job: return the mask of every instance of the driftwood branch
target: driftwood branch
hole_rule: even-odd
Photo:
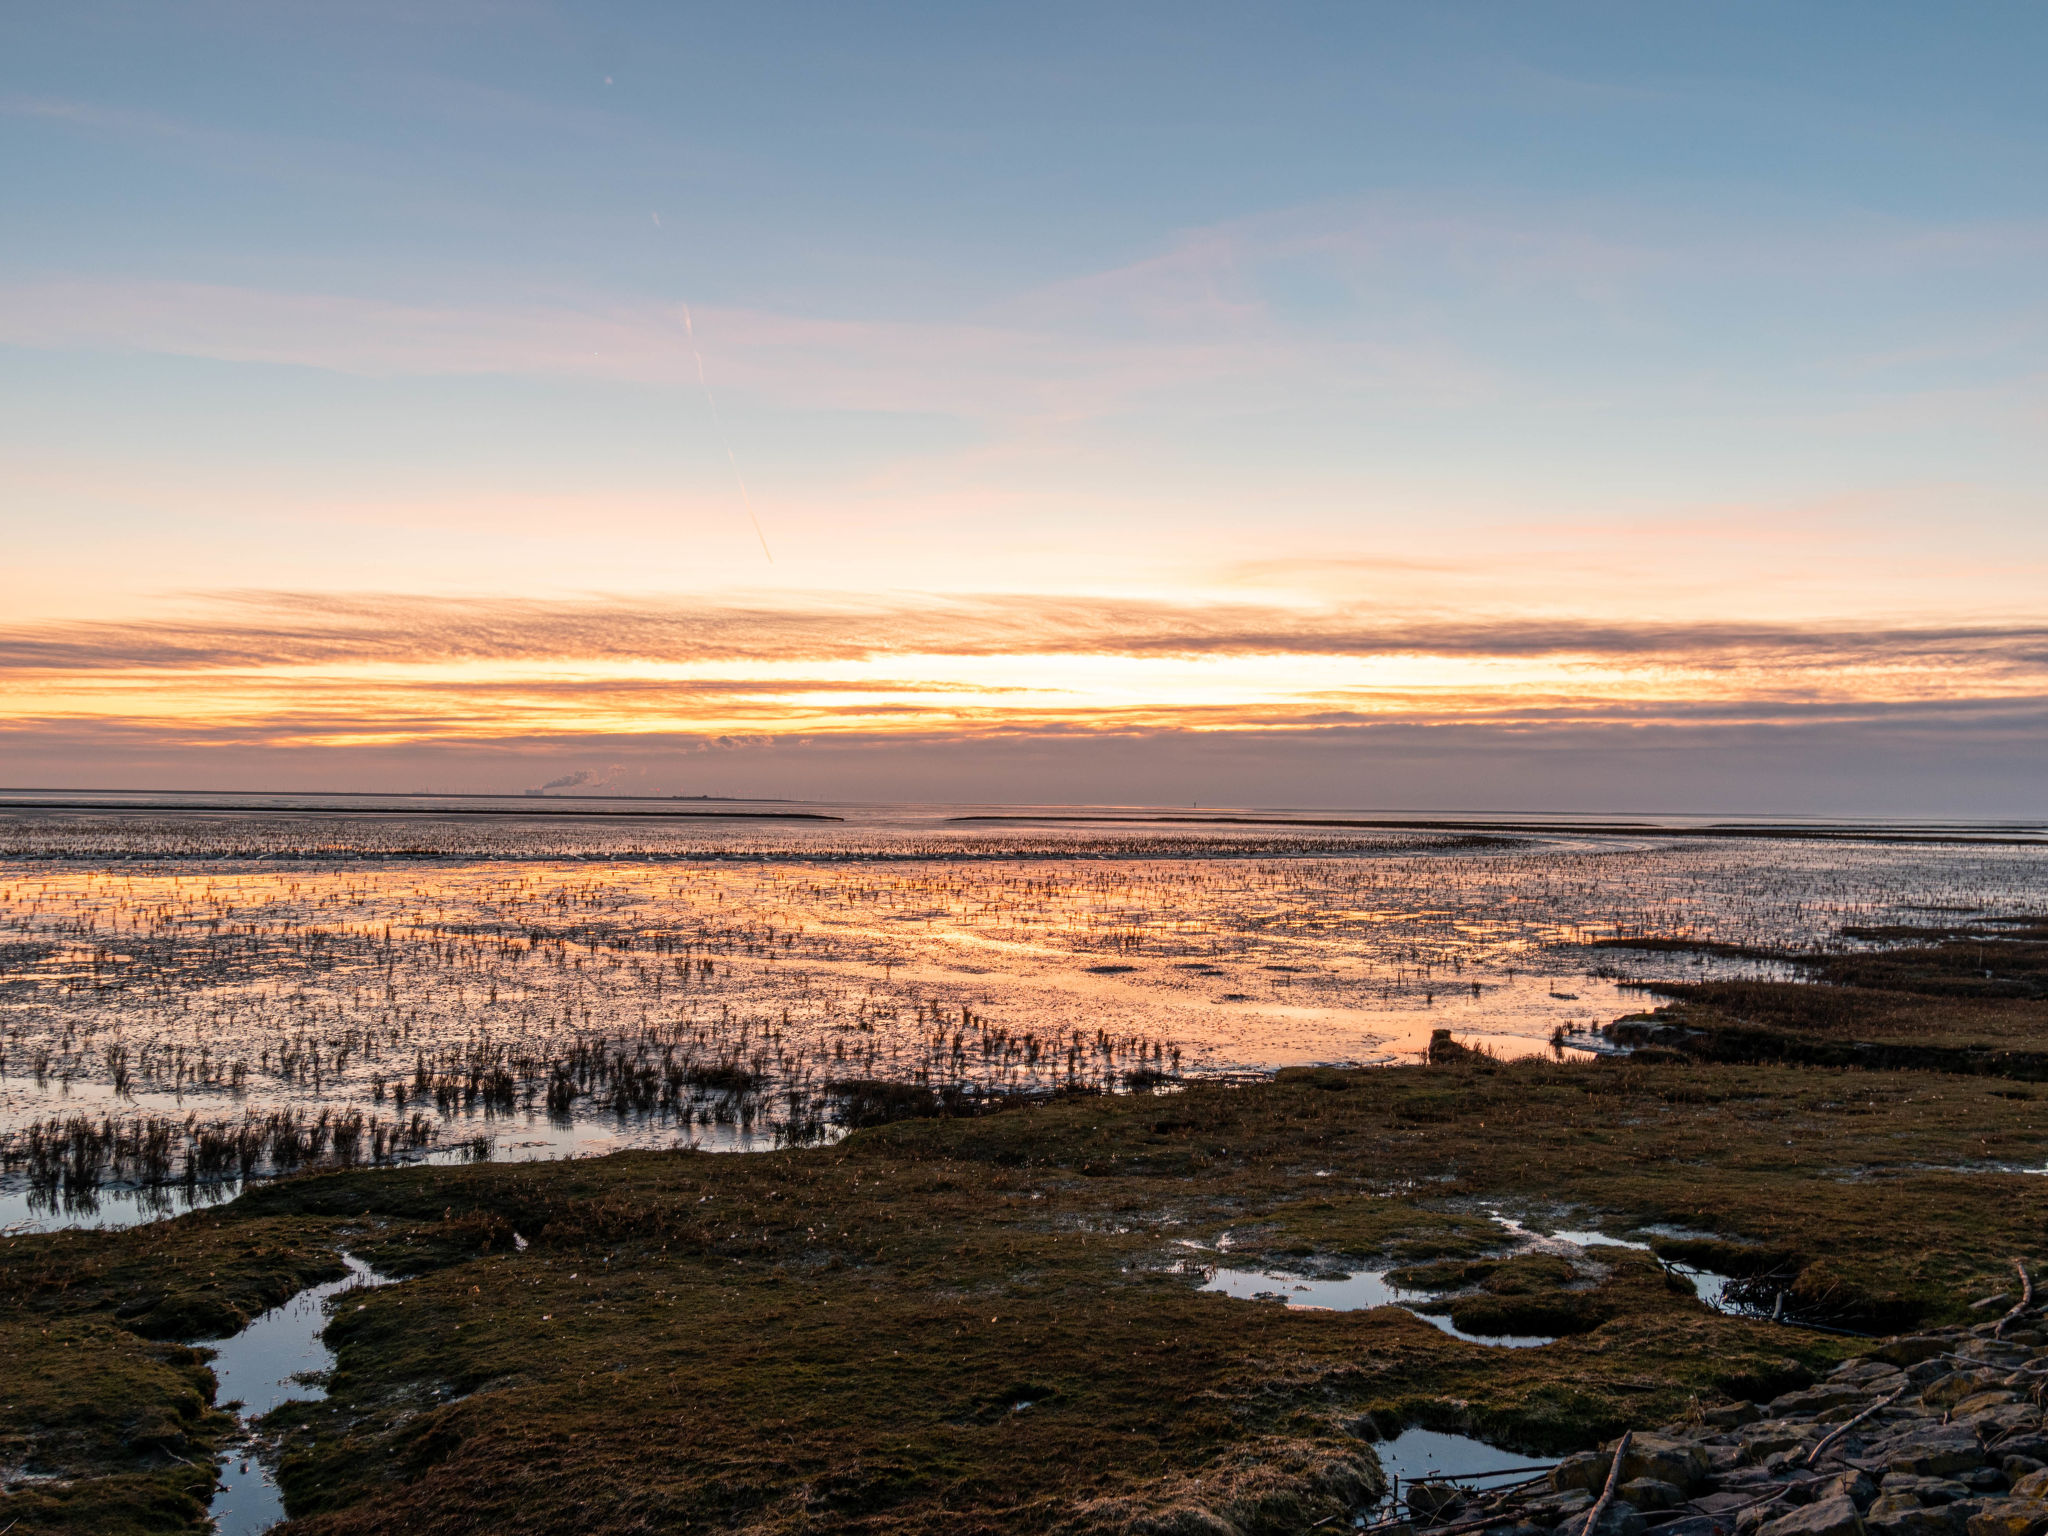
[[[1469,1517],[1448,1525],[1423,1525],[1429,1536],[1456,1536],[1497,1524],[1502,1511],[1531,1489],[1548,1483],[1547,1470],[1544,1475],[1493,1491],[1482,1506],[1483,1513],[1477,1517]],[[1416,1522],[1398,1515],[1360,1529],[1356,1536],[1376,1536]],[[1455,1476],[1444,1479],[1454,1482]]]
[[[2022,1294],[2020,1300],[2000,1318],[1994,1327],[1993,1337],[2001,1337],[2006,1327],[2031,1309],[2033,1302],[2033,1287],[2030,1275],[2023,1260],[2016,1258],[2011,1262],[2019,1275],[2022,1285]]]
[[[1810,1467],[1815,1466],[1823,1455],[1827,1454],[1848,1432],[1904,1395],[1912,1383],[1908,1383],[1873,1403],[1831,1432],[1805,1456],[1805,1464]]]
[[[1620,1480],[1622,1467],[1632,1442],[1632,1430],[1624,1433],[1616,1445],[1606,1483],[1598,1499],[1586,1515],[1581,1536],[1593,1536],[1613,1499]]]

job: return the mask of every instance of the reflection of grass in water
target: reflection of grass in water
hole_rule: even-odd
[[[20,1171],[35,1205],[70,1211],[96,1210],[98,1191],[109,1182],[154,1186],[245,1181],[256,1174],[282,1174],[309,1167],[384,1163],[412,1158],[438,1141],[439,1127],[416,1112],[408,1119],[388,1120],[352,1109],[336,1112],[324,1107],[309,1115],[290,1108],[232,1118],[203,1119],[194,1113],[180,1120],[153,1114],[52,1116],[0,1135],[0,1171]]]
[[[1377,855],[1345,858],[584,865],[353,863],[100,870],[18,865],[0,885],[0,935],[11,981],[0,1002],[0,1069],[51,1093],[69,1084],[186,1103],[430,1113],[476,1136],[505,1115],[566,1117],[652,1139],[687,1138],[694,1126],[801,1126],[833,1111],[824,1084],[861,1079],[1025,1096],[1235,1066],[1257,1050],[1229,1034],[1243,1014],[1281,997],[1293,1008],[1380,1006],[1474,994],[1545,961],[1545,945],[1648,931],[1746,944],[1818,945],[1849,919],[1876,921],[1920,906],[1997,904],[2042,880],[2032,852],[1776,846]],[[1684,975],[1683,953],[1649,961]]]

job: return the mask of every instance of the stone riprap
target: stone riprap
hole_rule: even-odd
[[[2042,1404],[2048,1381],[2048,1336],[2031,1328],[1998,1335],[1994,1324],[1893,1338],[1817,1383],[1762,1404],[1738,1403],[1705,1409],[1696,1421],[1633,1434],[1597,1533],[1585,1533],[1586,1519],[1609,1482],[1615,1446],[1566,1458],[1551,1472],[1547,1486],[1488,1496],[1417,1487],[1405,1505],[1416,1528],[1457,1529],[1492,1536],[1895,1536],[2048,1536],[2048,1434]]]

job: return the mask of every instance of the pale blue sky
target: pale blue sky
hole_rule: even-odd
[[[12,5],[0,68],[0,483],[12,552],[0,599],[24,624],[143,623],[225,589],[571,601],[622,593],[805,610],[831,594],[1081,594],[1195,605],[1238,597],[1431,621],[2035,627],[2048,622],[2048,96],[2048,12],[2035,5],[546,6],[540,5]],[[1871,685],[1887,700],[2041,694],[2019,652],[1949,684]],[[708,405],[681,321],[687,303],[718,407]]]

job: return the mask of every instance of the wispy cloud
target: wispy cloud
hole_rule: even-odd
[[[2048,246],[2048,225],[1939,226],[1864,219],[1745,229],[1739,240],[1684,212],[1601,205],[1565,209],[1376,199],[1316,203],[1199,228],[1128,264],[1025,288],[973,311],[895,319],[703,305],[694,314],[722,389],[776,406],[1031,419],[1089,418],[1154,399],[1255,410],[1330,398],[1466,404],[1526,388],[1533,370],[1559,389],[1531,343],[1568,332],[1578,344],[1623,344],[1631,371],[1652,361],[1644,342],[1679,323],[1673,304],[1708,318],[1758,283],[1780,304],[1788,294],[1850,280],[1883,284],[1903,273],[1998,271],[2033,297],[2032,328],[2048,308],[2038,280],[2025,276]],[[0,342],[22,347],[130,350],[381,377],[514,375],[679,386],[694,378],[678,303],[620,295],[447,302],[137,277],[18,279],[0,283]],[[1856,377],[1921,367],[1954,351],[1957,334],[2011,350],[2011,303],[1973,321],[1946,312],[1938,334],[1908,319],[1859,327],[1851,344],[1823,330],[1803,341],[1784,329],[1780,346]],[[97,124],[105,110],[73,103],[16,100],[0,110]],[[1304,275],[1319,297],[1305,310],[1298,298]]]
[[[2048,666],[2048,624],[1906,626],[1612,622],[1515,617],[1384,620],[1352,608],[1048,594],[817,596],[809,600],[687,600],[600,596],[578,601],[304,592],[226,594],[209,599],[197,616],[96,623],[60,622],[0,628],[0,670],[209,669],[471,662],[646,662],[673,663],[864,661],[895,656],[1385,656],[1663,658],[1691,666],[1864,667],[1949,665],[2004,670]]]
[[[1526,730],[1578,723],[1681,725],[1865,719],[1907,709],[1959,719],[2048,699],[2048,626],[1861,627],[1604,623],[1526,618],[1387,621],[1346,609],[1020,595],[695,603],[609,597],[565,602],[268,593],[222,598],[183,618],[122,623],[22,625],[0,632],[0,722],[152,721],[169,736],[299,743],[607,735],[1095,732],[1324,729],[1349,724],[1490,722]]]

